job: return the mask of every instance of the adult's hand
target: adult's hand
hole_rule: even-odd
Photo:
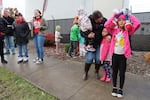
[[[88,36],[88,38],[94,38],[95,37],[95,33],[91,32]]]

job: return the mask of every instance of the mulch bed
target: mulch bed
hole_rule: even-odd
[[[144,56],[144,54],[147,52],[139,52],[133,51],[133,53],[132,57],[127,60],[127,72],[128,72],[142,76],[150,78],[150,63],[146,62]],[[52,57],[62,60],[71,60],[81,62],[83,62],[84,64],[85,58],[81,58],[81,57],[74,58],[68,57],[66,52],[65,51],[65,45],[63,44],[61,44],[60,47],[61,54],[60,55],[56,55],[55,52],[55,46],[45,47],[44,48],[45,52],[44,52],[46,57]],[[35,50],[34,45],[32,41],[30,41],[29,46],[29,52],[35,53]]]

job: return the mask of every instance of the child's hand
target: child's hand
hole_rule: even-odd
[[[88,38],[94,38],[95,36],[95,35],[92,31],[88,36]]]
[[[101,61],[101,64],[103,64],[103,61]]]

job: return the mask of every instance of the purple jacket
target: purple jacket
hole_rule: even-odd
[[[123,35],[125,39],[124,54],[126,58],[130,57],[131,55],[131,49],[130,45],[129,36],[133,35],[136,30],[140,27],[140,22],[135,16],[131,15],[129,17],[131,21],[133,26],[131,31],[130,32],[126,30],[123,31]],[[110,18],[105,24],[105,26],[109,33],[112,34],[112,38],[110,46],[110,51],[109,49],[110,56],[112,56],[114,52],[115,42],[115,38],[116,34],[120,32],[121,30],[118,28],[110,28],[110,24],[114,18],[114,16]]]

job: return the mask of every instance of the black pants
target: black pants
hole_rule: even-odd
[[[5,59],[4,58],[4,52],[3,47],[4,49],[4,39],[0,37],[0,52],[1,60]]]
[[[76,41],[70,41],[70,47],[68,53],[71,57],[72,55],[75,56],[77,55],[77,50],[78,42]]]
[[[118,70],[119,72],[120,80],[120,84],[119,88],[122,89],[123,89],[125,79],[126,65],[127,65],[126,62],[127,61],[124,55],[121,55],[113,54],[112,61],[112,67],[113,71],[112,75],[113,81],[113,86],[116,87],[117,85],[117,80]]]

